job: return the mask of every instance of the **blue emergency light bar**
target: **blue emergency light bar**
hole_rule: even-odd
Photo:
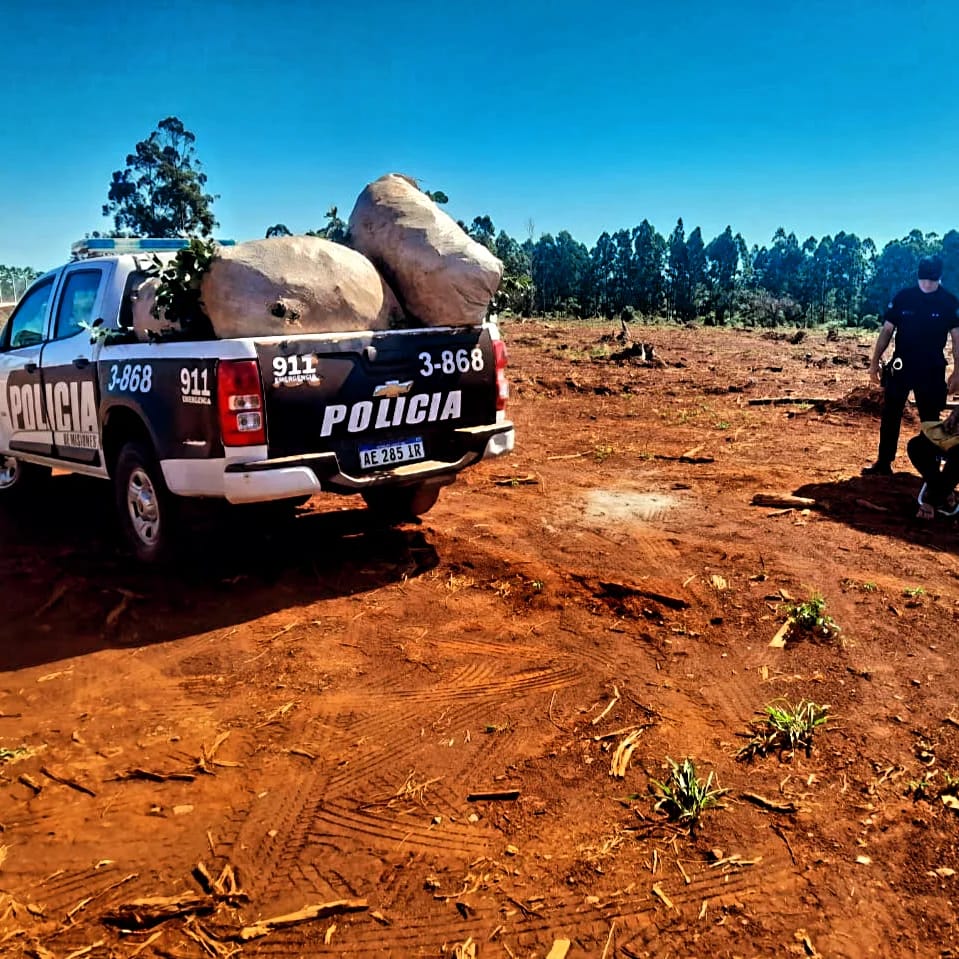
[[[132,254],[154,252],[175,252],[188,246],[191,239],[182,237],[168,238],[122,238],[99,237],[80,240],[71,245],[72,258],[77,259],[100,255],[121,254]],[[236,241],[219,239],[215,242],[221,246],[234,246]]]

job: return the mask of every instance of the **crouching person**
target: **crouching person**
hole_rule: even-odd
[[[907,446],[908,456],[924,481],[918,497],[919,507],[917,518],[930,521],[938,513],[950,516],[959,512],[955,490],[959,482],[959,408],[943,422],[936,420],[922,423],[922,432],[910,440]]]

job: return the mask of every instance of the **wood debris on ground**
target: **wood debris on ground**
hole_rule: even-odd
[[[214,767],[237,768],[240,764],[236,762],[215,759],[217,752],[230,735],[230,731],[225,731],[217,736],[212,745],[208,747],[201,745],[200,754],[197,759],[195,768],[197,772],[210,774],[214,772]]]
[[[137,766],[115,774],[111,781],[131,781],[138,780],[154,782],[178,781],[191,782],[195,781],[196,777],[193,773],[176,771],[168,772],[148,770]]]
[[[513,487],[521,485],[537,485],[540,481],[536,475],[532,474],[526,474],[522,475],[501,475],[493,477],[493,481],[494,485],[508,487]]]
[[[796,804],[790,801],[784,802],[779,802],[767,798],[758,794],[748,792],[744,792],[740,794],[742,798],[760,807],[773,812],[784,813],[794,813],[798,811]]]
[[[74,779],[55,773],[46,766],[40,766],[40,772],[46,777],[59,784],[63,785],[95,798],[96,793],[91,789]]]
[[[109,909],[101,917],[104,922],[130,929],[138,929],[147,928],[168,920],[193,914],[210,914],[215,910],[216,898],[208,894],[185,893],[180,895],[147,897],[120,904]]]
[[[618,688],[614,685],[612,689],[612,696],[609,702],[602,712],[591,720],[591,725],[597,725],[615,706],[619,702],[620,696]]]
[[[66,918],[67,922],[72,923],[74,916],[85,909],[90,903],[125,884],[138,878],[139,873],[132,873],[109,885],[90,896],[84,898],[66,914]]]
[[[664,892],[659,883],[654,883],[651,888],[651,892],[659,898],[663,902],[665,906],[678,912],[678,910],[668,895]]]
[[[299,924],[331,916],[367,910],[369,902],[365,899],[347,899],[306,906],[296,912],[260,920],[239,930],[237,937],[243,942],[263,936],[276,929]]]
[[[610,768],[610,775],[616,778],[624,778],[629,762],[638,740],[644,730],[640,728],[632,731],[620,742],[614,753]]]
[[[785,648],[787,638],[794,625],[794,620],[790,617],[785,621],[769,643],[769,647],[776,648]]]
[[[812,498],[797,496],[791,494],[758,492],[754,494],[751,501],[752,505],[776,508],[811,508],[817,506],[817,501]]]
[[[507,790],[471,793],[466,796],[467,802],[492,801],[510,801],[518,799],[520,795],[520,790],[516,789]]]

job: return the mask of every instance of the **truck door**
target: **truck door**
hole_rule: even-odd
[[[20,302],[0,333],[0,451],[30,453],[50,457],[53,449],[53,441],[40,374],[40,360],[43,343],[48,331],[50,306],[57,274],[50,274],[32,287]]]
[[[95,352],[99,347],[91,342],[89,326],[99,315],[106,286],[106,275],[112,268],[112,264],[95,265],[83,263],[64,269],[54,310],[50,337],[43,347],[41,358],[41,376],[47,407],[55,457],[96,467],[102,464],[100,432],[97,416],[98,403]]]

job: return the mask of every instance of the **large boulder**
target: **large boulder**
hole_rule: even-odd
[[[360,195],[349,219],[350,244],[370,259],[394,290],[408,313],[426,326],[461,326],[481,323],[502,278],[502,263],[483,246],[472,239],[406,176],[389,174],[368,185]]]
[[[285,236],[241,243],[219,250],[201,284],[201,301],[217,337],[221,338],[388,329],[393,321],[404,318],[399,302],[370,261],[358,251],[320,238],[301,236]]]
[[[156,296],[160,281],[158,277],[151,277],[138,286],[132,301],[132,309],[133,327],[139,341],[145,342],[168,335],[180,329],[179,325],[167,320],[163,314],[156,309]]]

